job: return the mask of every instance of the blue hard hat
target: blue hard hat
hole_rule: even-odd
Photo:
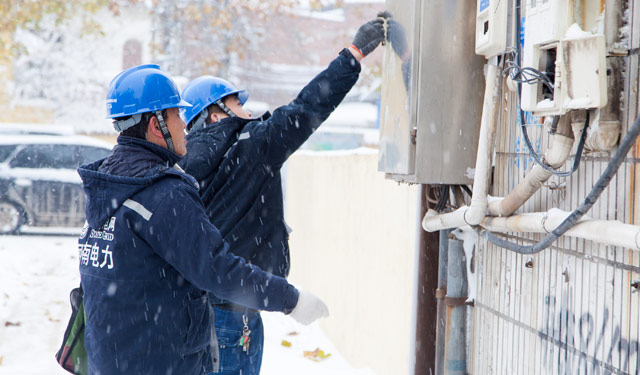
[[[186,86],[182,92],[182,97],[193,106],[184,109],[185,121],[187,125],[201,112],[210,105],[230,95],[236,94],[242,105],[244,105],[249,96],[246,90],[239,90],[229,82],[221,78],[205,75],[197,78],[193,80]]]
[[[178,107],[192,107],[189,103],[181,99],[180,93],[177,86],[170,76],[161,70],[159,66],[154,64],[147,64],[130,68],[119,73],[111,82],[109,86],[106,100],[107,118],[115,118]]]

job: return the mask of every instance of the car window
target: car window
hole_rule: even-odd
[[[85,164],[101,159],[109,155],[110,150],[96,147],[88,146],[77,146],[74,156],[74,159],[76,167]]]
[[[52,145],[51,148],[51,158],[52,164],[50,168],[76,169],[77,167],[75,158],[76,150],[75,146],[72,147],[68,145]],[[46,166],[42,168],[48,168]]]
[[[18,152],[9,165],[13,168],[50,168],[53,164],[51,157],[52,152],[51,147],[53,146],[41,145],[28,145]]]
[[[73,168],[73,148],[65,145],[28,145],[21,149],[10,163],[11,168]]]
[[[17,145],[0,145],[0,163],[4,162],[14,151],[16,149]]]
[[[88,146],[52,145],[28,145],[21,149],[10,163],[11,168],[44,168],[67,169],[76,169],[78,166],[106,157],[111,150]]]

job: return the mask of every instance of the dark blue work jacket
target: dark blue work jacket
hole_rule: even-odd
[[[358,79],[361,65],[345,50],[309,83],[292,102],[275,110],[272,116],[266,115],[259,119],[246,120],[235,117],[223,119],[215,124],[207,124],[191,130],[187,137],[187,154],[180,163],[186,172],[198,179],[202,199],[211,222],[218,228],[231,251],[263,269],[276,275],[286,277],[289,270],[288,230],[284,220],[283,200],[280,169],[289,156],[300,147],[339,104]]]
[[[86,316],[85,344],[89,358],[90,374],[202,374],[212,371],[216,364],[211,355],[216,353],[215,336],[211,322],[212,318],[206,292],[210,292],[241,304],[263,310],[290,312],[297,303],[298,291],[284,279],[268,274],[230,253],[218,230],[210,223],[198,194],[196,181],[174,165],[180,158],[166,149],[142,140],[121,136],[111,155],[107,158],[79,168],[87,197],[86,214],[88,222],[79,241],[80,270]]]

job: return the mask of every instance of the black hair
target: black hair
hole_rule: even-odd
[[[142,114],[142,117],[139,123],[125,130],[120,133],[121,136],[126,136],[146,140],[146,136],[150,120],[154,116],[154,112],[146,112]],[[167,116],[167,112],[166,109],[162,111],[162,115],[166,120]],[[126,120],[132,116],[125,116],[127,117],[116,118],[116,120]]]
[[[226,114],[219,105],[215,103],[211,103],[207,108],[209,112],[209,114],[215,113],[222,114]]]

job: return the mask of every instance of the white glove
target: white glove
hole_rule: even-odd
[[[308,325],[320,318],[327,317],[329,316],[329,312],[327,306],[322,300],[313,294],[299,289],[299,296],[297,304],[293,310],[289,315],[294,319],[304,325]]]

